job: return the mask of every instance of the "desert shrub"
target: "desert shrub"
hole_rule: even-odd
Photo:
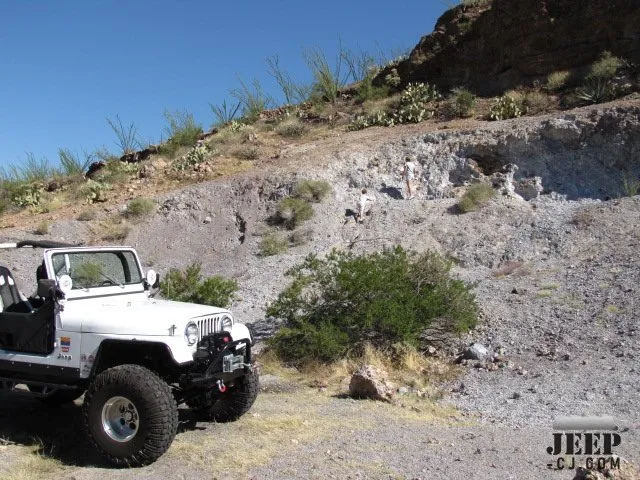
[[[122,162],[117,159],[115,160],[107,161],[104,166],[93,178],[98,182],[105,184],[117,184],[128,183],[133,178],[137,176],[139,169],[139,163],[132,163]]]
[[[283,319],[285,324],[270,341],[270,345],[283,360],[296,363],[313,360],[331,362],[370,343],[379,348],[387,348],[399,342],[415,346],[419,345],[421,332],[434,323],[445,324],[451,331],[462,332],[476,325],[477,308],[471,286],[450,277],[451,262],[432,251],[419,255],[396,247],[379,253],[357,256],[351,252],[333,251],[323,260],[312,254],[286,274],[294,279],[267,308],[267,315]]]
[[[342,71],[343,67],[343,60],[342,49],[336,60],[334,67],[331,67],[323,51],[318,48],[303,51],[304,60],[312,74],[314,81],[311,89],[310,96],[313,103],[323,103],[321,102],[333,103],[337,100],[340,88],[345,84],[346,77]]]
[[[376,100],[384,98],[389,95],[389,87],[385,85],[386,86],[374,86],[373,81],[374,75],[367,75],[360,83],[357,88],[356,103],[362,103],[368,100]]]
[[[526,91],[522,100],[522,109],[531,115],[542,113],[554,108],[554,102],[551,96],[541,91],[536,90]]]
[[[217,275],[203,279],[201,272],[201,264],[196,262],[188,266],[183,270],[176,269],[172,268],[160,282],[159,286],[161,295],[165,298],[171,300],[215,306],[223,308],[228,308],[235,299],[238,288],[237,282]]]
[[[258,255],[264,257],[271,256],[287,252],[288,246],[288,241],[283,235],[276,232],[270,232],[265,235],[261,240],[259,244],[259,250]]]
[[[631,197],[640,194],[640,179],[634,177],[628,174],[625,174],[623,180],[623,187],[622,189],[624,196]]]
[[[619,95],[619,90],[613,81],[618,69],[624,65],[624,62],[619,58],[612,55],[611,52],[605,51],[597,61],[592,64],[582,86],[576,89],[575,94],[578,100],[589,103],[600,103],[611,100]]]
[[[278,203],[277,212],[277,219],[288,229],[292,230],[308,219],[312,218],[314,212],[313,208],[309,202],[301,198],[288,197],[283,199]]]
[[[428,104],[433,101],[439,100],[441,97],[436,88],[428,84],[420,83],[410,83],[403,91],[400,97],[399,105],[393,116],[396,123],[417,123],[432,117],[434,113],[434,108],[429,108]]]
[[[483,183],[479,183],[470,186],[457,204],[457,208],[460,213],[465,213],[477,210],[488,203],[492,199],[495,197],[496,193],[490,184]]]
[[[153,212],[156,206],[155,201],[149,198],[143,197],[138,197],[128,202],[126,210],[126,216],[139,218],[147,215]]]
[[[95,209],[93,208],[88,208],[81,211],[76,218],[79,221],[89,221],[93,220],[97,217],[97,213]]]
[[[130,232],[131,228],[128,223],[123,220],[120,216],[115,216],[99,222],[95,225],[91,225],[90,229],[94,237],[95,237],[99,240],[106,241],[115,241],[124,240]]]
[[[292,246],[299,246],[304,245],[310,242],[313,237],[313,231],[310,229],[300,229],[292,232],[289,237],[289,241]]]
[[[523,114],[523,110],[520,104],[513,96],[505,95],[495,100],[490,106],[489,118],[492,120],[501,120],[515,118],[519,117]]]
[[[258,120],[261,113],[269,108],[273,103],[273,99],[264,92],[259,81],[254,79],[253,88],[248,87],[239,77],[240,88],[233,89],[230,93],[240,103],[242,110],[242,117],[247,123],[252,123]]]
[[[472,116],[476,101],[475,95],[468,90],[463,88],[456,88],[452,90],[452,95],[449,101],[450,107],[454,115],[461,118],[466,118]]]
[[[177,111],[175,112],[165,111],[164,116],[167,123],[165,130],[168,139],[161,147],[161,152],[173,156],[180,147],[191,146],[195,144],[203,132],[201,125],[196,122],[192,114],[185,111]]]
[[[294,119],[285,120],[276,127],[275,132],[279,135],[283,137],[290,138],[296,138],[302,136],[306,132],[307,128],[304,123],[299,120],[294,118]]]
[[[491,0],[462,0],[462,4],[466,6],[483,6],[491,2]]]
[[[46,220],[42,220],[36,227],[33,233],[37,235],[45,235],[49,233],[49,224]]]
[[[305,179],[297,183],[294,189],[293,194],[294,197],[302,199],[309,202],[314,202],[316,203],[322,201],[332,190],[331,186],[327,181],[321,180],[315,180]]]
[[[255,160],[259,158],[260,150],[255,146],[251,145],[247,145],[233,151],[233,155],[237,158],[243,160]]]
[[[544,88],[549,91],[556,91],[561,89],[565,87],[570,77],[570,72],[565,70],[553,72],[547,76],[546,82]]]
[[[604,51],[599,59],[591,65],[586,78],[588,80],[611,80],[616,74],[618,69],[624,65],[623,61],[619,58],[614,56],[608,51]]]
[[[59,159],[62,171],[65,175],[69,176],[81,174],[85,171],[94,160],[94,156],[92,154],[84,153],[84,159],[81,159],[79,155],[69,149],[63,148],[59,148],[58,153]]]
[[[141,148],[142,144],[139,140],[138,135],[137,128],[134,123],[125,126],[117,114],[115,120],[108,118],[106,120],[108,124],[115,134],[116,136],[116,141],[114,142],[118,147],[122,155],[134,152]]]

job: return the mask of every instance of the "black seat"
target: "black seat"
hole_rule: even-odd
[[[0,266],[0,298],[2,302],[2,307],[1,311],[9,311],[27,313],[31,312],[33,310],[29,302],[24,300],[17,287],[14,279],[10,271],[5,266]]]

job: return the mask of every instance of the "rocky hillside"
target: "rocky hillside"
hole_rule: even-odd
[[[407,59],[396,67],[405,85],[409,82],[427,82],[437,85],[444,90],[464,86],[479,94],[495,95],[512,88],[532,85],[534,81],[543,83],[547,75],[556,71],[566,70],[580,75],[604,50],[632,62],[640,63],[640,7],[636,0],[582,0],[578,2],[569,0],[482,0],[473,2],[465,2],[448,11],[438,20],[433,33],[423,37]],[[378,77],[381,84],[389,71],[383,71]]]

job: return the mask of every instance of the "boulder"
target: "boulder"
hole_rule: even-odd
[[[470,360],[485,361],[488,357],[488,353],[489,355],[488,349],[481,344],[477,343],[474,343],[468,347],[467,347],[463,353],[463,358]]]
[[[354,398],[365,398],[388,402],[392,400],[395,390],[392,384],[388,381],[386,372],[371,365],[365,365],[352,375],[349,387],[349,394]]]

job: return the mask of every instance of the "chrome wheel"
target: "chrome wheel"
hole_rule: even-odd
[[[139,427],[139,414],[134,404],[127,398],[120,396],[115,396],[106,401],[102,409],[102,425],[105,433],[112,439],[117,442],[126,442],[132,439],[137,434]]]

